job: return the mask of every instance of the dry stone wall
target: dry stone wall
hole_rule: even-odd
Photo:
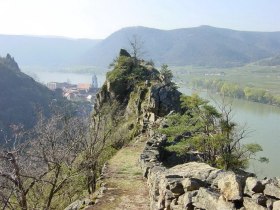
[[[150,200],[150,210],[192,210],[196,209],[223,210],[232,210],[236,209],[249,210],[280,210],[280,178],[258,180],[254,174],[244,173],[235,173],[231,171],[225,171],[212,167],[207,164],[198,162],[190,162],[169,168],[164,167],[160,159],[161,154],[160,149],[165,142],[167,137],[153,135],[147,142],[144,150],[140,157],[140,163],[143,171],[143,175],[147,180],[147,184],[149,188]]]

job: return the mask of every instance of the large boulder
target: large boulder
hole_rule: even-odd
[[[257,178],[253,177],[248,177],[246,180],[246,184],[245,186],[244,193],[248,195],[253,195],[255,193],[263,193],[265,186],[263,185],[261,181],[257,180]]]
[[[192,192],[187,192],[179,197],[178,200],[178,205],[179,205],[183,208],[181,209],[192,210],[193,208],[193,204],[192,206],[193,200],[193,198],[197,195],[197,191],[190,191]]]
[[[184,189],[185,193],[187,191],[192,191],[197,190],[201,187],[205,187],[206,185],[206,183],[198,179],[192,178],[187,178],[182,181],[182,185]]]
[[[265,185],[264,194],[275,198],[278,199],[280,199],[280,188],[278,184],[278,183],[273,180],[269,183],[268,183]]]
[[[279,201],[275,201],[273,204],[273,210],[279,210],[280,208],[280,199]]]
[[[199,179],[199,180],[211,183],[213,179],[214,179],[217,177],[221,170],[213,167],[205,163],[194,162],[191,162],[187,163],[175,166],[169,169],[167,173],[170,174],[175,174],[182,177],[187,178],[192,178]]]
[[[251,210],[249,209],[256,210],[266,210],[266,208],[256,203],[255,202],[252,198],[244,197],[243,204],[246,209],[247,210]]]
[[[216,179],[215,182],[217,182],[218,189],[219,189],[221,194],[223,195],[226,200],[234,201],[235,200],[241,200],[243,192],[242,181],[241,177],[236,174],[233,172],[223,172],[225,173],[220,173]]]
[[[119,56],[131,57],[131,55],[124,49],[120,49]]]
[[[202,209],[221,210],[232,210],[236,209],[233,203],[225,201],[224,199],[219,193],[211,191],[205,188],[200,188],[196,197],[193,198],[193,205],[198,208]]]
[[[180,99],[181,93],[177,90],[170,86],[164,85],[154,85],[151,89],[151,91],[149,103],[149,111],[153,113],[157,116],[159,117],[163,117],[170,113],[170,111],[174,111],[179,112],[181,111],[180,103]]]

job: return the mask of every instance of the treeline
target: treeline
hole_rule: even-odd
[[[231,83],[223,80],[217,79],[194,79],[196,80],[192,80],[191,84],[193,88],[202,89],[206,89],[215,92],[219,93],[225,96],[230,97],[241,99],[245,99],[251,101],[266,104],[277,106],[280,106],[280,96],[276,96],[264,89],[260,88],[246,86],[244,87],[236,83]]]

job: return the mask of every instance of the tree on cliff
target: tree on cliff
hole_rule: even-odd
[[[172,72],[168,67],[168,65],[164,64],[161,67],[160,72],[159,70],[160,74],[160,79],[164,85],[168,85],[172,87],[177,88],[175,83],[173,82],[172,81],[173,77],[173,73]]]
[[[191,151],[198,151],[202,153],[202,159],[206,162],[213,166],[226,169],[235,169],[246,168],[250,159],[256,159],[256,153],[262,151],[262,147],[258,144],[243,144],[242,141],[246,136],[247,132],[244,128],[240,128],[237,124],[231,121],[231,115],[232,111],[231,106],[222,105],[220,112],[207,101],[195,95],[190,96],[182,96],[182,108],[186,110],[183,114],[174,114],[166,118],[168,127],[161,129],[161,132],[167,135],[172,145],[167,148],[168,150],[177,152],[183,155]],[[263,162],[267,161],[267,159],[262,157],[259,160]]]
[[[137,64],[137,60],[138,62],[145,53],[143,50],[144,43],[139,36],[138,36],[134,34],[130,40],[129,38],[129,45],[130,43],[132,57],[134,58],[134,63]]]

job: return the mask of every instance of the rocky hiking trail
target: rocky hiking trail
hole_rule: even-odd
[[[103,181],[104,181],[106,189],[102,197],[97,200],[96,204],[92,207],[86,209],[88,210],[107,210],[111,209],[116,210],[149,210],[149,195],[147,186],[146,181],[143,177],[139,162],[140,155],[143,150],[146,141],[146,137],[141,137],[132,142],[126,147],[117,152],[117,153],[113,158],[109,160],[105,170],[104,177]]]

